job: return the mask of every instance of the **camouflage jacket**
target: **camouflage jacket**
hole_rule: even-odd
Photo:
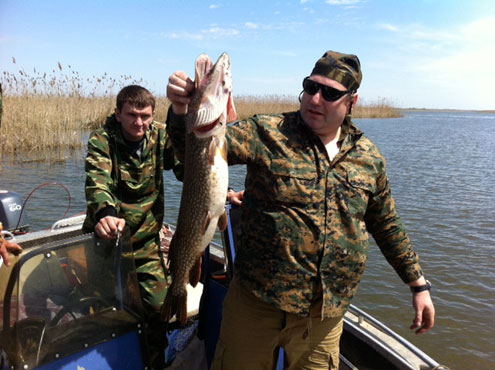
[[[340,137],[341,149],[331,162],[322,142],[303,121],[298,111],[281,115],[261,115],[230,125],[227,132],[229,150],[228,165],[247,164],[244,199],[242,204],[241,235],[235,262],[236,273],[243,285],[259,298],[285,311],[302,316],[308,316],[311,302],[323,298],[322,317],[335,317],[343,315],[357,289],[365,268],[368,251],[368,232],[374,237],[382,252],[404,282],[414,281],[422,275],[417,256],[412,249],[409,238],[395,208],[387,177],[385,160],[374,144],[348,119],[343,123]],[[174,124],[171,138],[175,145],[182,145],[176,136]]]
[[[158,258],[159,233],[164,219],[164,203],[163,170],[173,169],[179,179],[182,175],[182,165],[175,159],[172,147],[163,123],[153,121],[145,136],[140,158],[129,146],[124,139],[121,133],[120,125],[113,115],[108,118],[104,127],[91,133],[88,143],[88,148],[85,167],[86,175],[85,189],[87,204],[87,215],[83,227],[85,231],[92,232],[98,220],[107,215],[117,216],[125,219],[131,231],[133,248],[137,259]]]

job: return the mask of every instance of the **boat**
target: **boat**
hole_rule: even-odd
[[[56,222],[51,229],[26,233],[12,238],[24,248],[21,255],[12,257],[11,267],[1,266],[0,273],[1,324],[0,329],[0,368],[49,370],[56,369],[150,369],[143,333],[145,329],[128,229],[118,241],[102,241],[93,234],[84,234],[81,229],[84,214]],[[205,253],[202,279],[196,288],[188,287],[188,324],[184,326],[172,320],[168,329],[169,346],[166,351],[167,369],[208,369],[211,363],[219,333],[223,300],[232,276],[239,211],[228,204],[229,226],[222,236],[222,243],[212,242]],[[419,349],[380,322],[356,307],[352,305],[345,316],[341,347],[340,369],[409,369],[413,370],[446,369]],[[166,251],[175,227],[165,223],[162,232],[162,247]],[[281,348],[277,369],[284,369],[284,356]]]

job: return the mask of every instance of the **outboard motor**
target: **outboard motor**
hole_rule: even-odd
[[[22,212],[23,202],[19,194],[15,192],[4,190],[0,190],[0,222],[2,222],[4,230],[12,232],[28,232],[29,226],[27,216],[25,212]]]

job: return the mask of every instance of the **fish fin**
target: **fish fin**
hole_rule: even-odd
[[[177,309],[177,313],[176,313],[178,321],[183,325],[186,325],[187,323],[188,316],[187,311],[187,290],[184,296],[182,296],[178,297]]]
[[[231,92],[229,95],[227,106],[227,123],[233,122],[237,120],[237,114],[236,110],[232,96]]]
[[[189,282],[191,286],[195,287],[198,283],[200,280],[201,274],[202,258],[203,257],[199,256],[189,273]]]
[[[181,322],[184,326],[187,322],[187,291],[185,288],[180,291],[179,295],[175,295],[172,291],[172,285],[167,292],[167,294],[160,310],[162,321],[169,322],[175,314],[177,320]]]
[[[226,211],[224,211],[224,212],[219,218],[218,222],[218,226],[221,232],[225,231],[227,227],[228,223],[228,219]]]
[[[200,54],[202,55],[199,55],[196,61],[195,68],[195,85],[196,89],[200,87],[201,83],[204,79],[204,78],[212,68],[213,64],[212,60],[209,56],[205,54]]]
[[[223,159],[228,163],[228,150],[227,141],[225,140],[224,139],[220,148],[220,152]]]
[[[217,150],[223,148],[219,148],[219,144],[221,144],[219,141],[217,137],[213,137],[210,143],[208,153],[208,160],[210,165],[212,165],[214,164],[214,160]]]
[[[202,235],[205,235],[211,221],[211,213],[212,212],[208,211],[207,216],[206,216],[202,231]]]
[[[162,320],[167,322],[174,316],[176,309],[176,297],[172,294],[172,290],[175,285],[173,281],[171,285],[168,289],[163,303],[160,309],[160,312]]]

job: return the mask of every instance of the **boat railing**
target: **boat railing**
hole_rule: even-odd
[[[448,370],[448,368],[442,365],[441,365],[421,350],[410,342],[395,332],[384,324],[367,313],[363,311],[357,307],[351,304],[349,308],[349,311],[356,316],[357,316],[359,325],[362,325],[364,321],[373,326],[377,329],[383,332],[387,335],[395,339],[399,343],[410,351],[429,366],[431,369],[440,370]]]
[[[51,230],[52,231],[53,231],[71,226],[79,226],[83,223],[86,216],[85,212],[84,214],[74,216],[67,218],[62,219],[57,221],[52,225]]]

